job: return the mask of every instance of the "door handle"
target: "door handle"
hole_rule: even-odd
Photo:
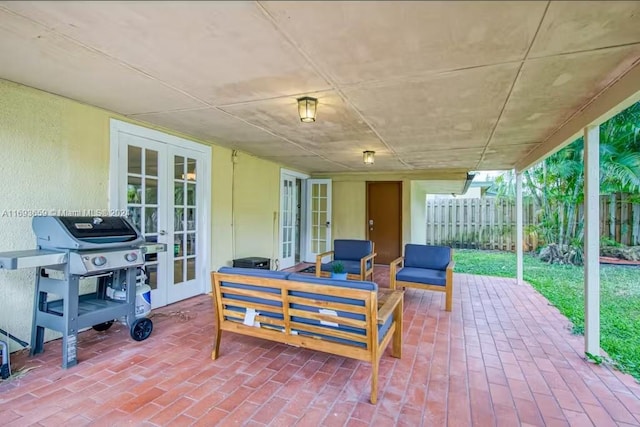
[[[159,230],[159,235],[163,236],[167,234],[165,230]]]
[[[330,228],[330,221],[327,221],[326,223],[326,227],[329,228]]]

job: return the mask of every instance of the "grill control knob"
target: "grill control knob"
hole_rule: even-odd
[[[133,262],[137,260],[138,258],[138,257],[137,253],[133,252],[125,254],[125,260],[129,262]]]
[[[107,261],[107,258],[103,256],[98,256],[93,258],[92,258],[91,262],[96,266],[99,267],[105,265]]]

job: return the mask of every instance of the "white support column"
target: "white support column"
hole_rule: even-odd
[[[516,276],[518,285],[523,283],[523,205],[522,182],[522,173],[517,171],[516,176],[516,244],[517,266],[517,274]]]
[[[585,252],[584,256],[585,310],[585,351],[594,355],[600,355],[600,277],[599,254],[600,250],[599,233],[599,126],[593,126],[584,128],[584,217],[584,246]]]

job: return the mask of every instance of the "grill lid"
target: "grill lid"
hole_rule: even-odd
[[[64,225],[75,238],[80,239],[86,239],[98,237],[102,238],[107,237],[114,237],[122,241],[135,239],[137,233],[133,227],[126,221],[122,221],[122,217],[59,217],[60,222]]]
[[[100,249],[136,246],[143,242],[143,237],[131,222],[125,217],[114,216],[92,217],[65,217],[43,216],[33,218],[32,227],[37,239],[37,244],[42,248],[77,249]]]

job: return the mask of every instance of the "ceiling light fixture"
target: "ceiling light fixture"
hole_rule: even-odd
[[[317,99],[310,97],[302,97],[297,100],[298,104],[298,110],[301,121],[306,123],[311,122],[315,122],[317,106]]]
[[[363,161],[365,165],[370,165],[374,164],[374,161],[375,151],[363,151]]]

